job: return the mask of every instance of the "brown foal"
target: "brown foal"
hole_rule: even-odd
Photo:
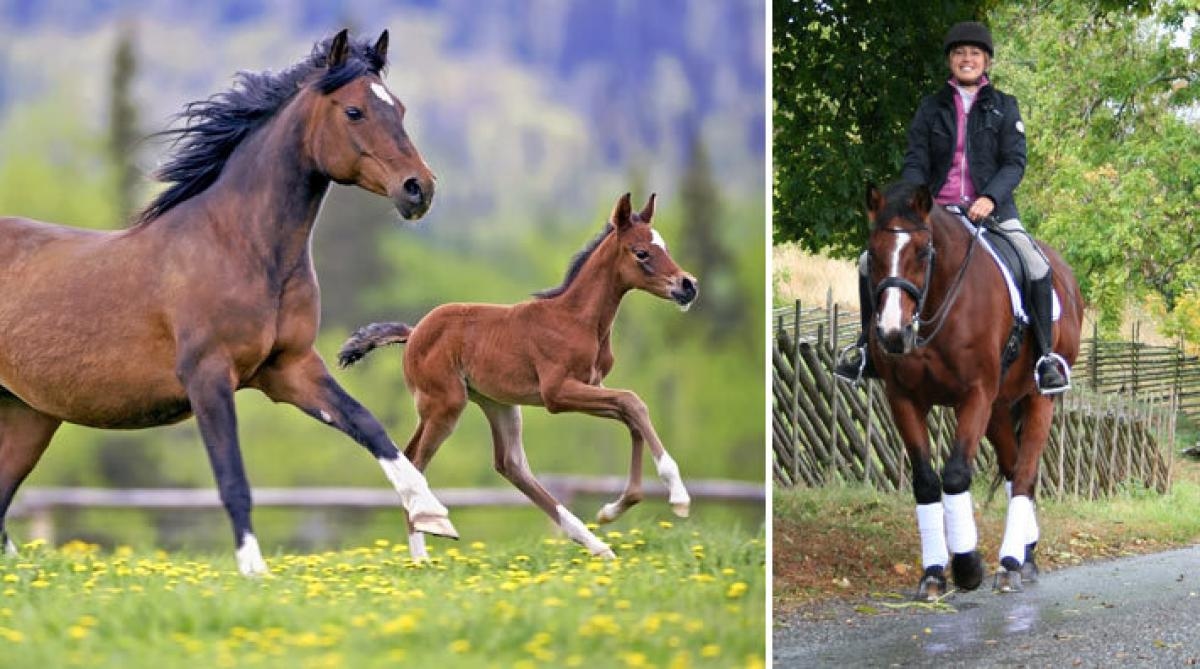
[[[354,438],[375,457],[398,492],[412,525],[429,533],[455,535],[445,508],[432,494],[423,476],[400,453],[377,420],[338,385],[313,347],[321,308],[310,252],[313,224],[331,181],[355,185],[392,200],[403,218],[418,218],[429,209],[435,178],[403,130],[404,108],[381,81],[388,42],[386,30],[375,43],[350,41],[344,31],[316,46],[309,58],[280,73],[243,73],[233,90],[186,107],[187,126],[175,132],[178,148],[159,175],[171,185],[150,204],[134,227],[112,233],[80,230],[19,218],[0,218],[0,540],[10,553],[16,550],[4,532],[3,514],[63,421],[101,428],[140,428],[173,423],[195,414],[235,536],[239,570],[248,575],[267,570],[250,524],[251,496],[239,450],[233,394],[241,388],[257,388],[275,401],[288,403]]]
[[[612,368],[611,329],[623,296],[632,289],[641,289],[687,309],[697,297],[696,280],[676,265],[659,233],[650,226],[656,198],[652,195],[641,212],[632,212],[629,193],[620,198],[604,231],[574,259],[562,285],[516,305],[448,304],[437,307],[412,328],[402,323],[376,323],[361,328],[346,341],[338,357],[343,366],[351,365],[377,346],[405,342],[404,375],[421,419],[404,453],[422,472],[454,427],[468,400],[477,403],[491,425],[495,468],[552,518],[570,537],[596,555],[613,558],[612,550],[537,482],[528,465],[521,437],[521,405],[543,406],[552,413],[572,411],[618,420],[628,426],[632,439],[631,467],[627,484],[619,498],[601,509],[597,517],[601,523],[613,521],[642,498],[641,472],[643,443],[649,446],[660,476],[669,489],[669,502],[677,515],[688,516],[690,501],[677,466],[657,436],[644,403],[633,391],[604,388],[601,383]],[[425,557],[423,537],[415,531],[410,538],[410,549],[415,560]]]

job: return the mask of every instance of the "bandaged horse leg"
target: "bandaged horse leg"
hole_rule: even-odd
[[[1037,467],[1048,436],[1053,409],[1053,399],[1040,395],[1031,395],[1023,401],[1023,425],[1020,437],[1021,441],[1013,478],[1011,482],[1005,532],[999,553],[1000,569],[996,578],[995,589],[1000,592],[1016,592],[1023,589],[1023,583],[1036,581],[1038,574],[1035,553],[1039,532],[1033,503],[1037,478]]]
[[[941,481],[931,465],[926,417],[930,408],[917,406],[902,396],[889,397],[889,402],[897,427],[900,432],[913,473],[913,490],[916,503],[916,514],[921,543],[923,573],[916,592],[916,600],[936,600],[947,592],[945,568],[949,559],[946,543]]]
[[[977,549],[978,535],[974,517],[970,485],[971,478],[970,467],[959,449],[954,450],[943,471],[943,501],[948,549],[951,554],[951,574],[955,585],[965,590],[974,590],[982,582],[984,570],[981,557]]]

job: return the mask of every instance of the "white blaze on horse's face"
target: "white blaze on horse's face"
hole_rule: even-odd
[[[377,97],[390,106],[396,106],[393,98],[387,90],[381,83],[370,83],[370,89]]]
[[[665,251],[668,251],[667,246],[665,241],[657,229],[651,229],[652,236],[651,240],[653,244],[659,247]]]
[[[895,332],[902,328],[902,302],[903,290],[898,287],[890,287],[882,292],[878,326],[884,333]],[[902,253],[904,249],[911,240],[912,235],[908,233],[896,233],[894,237],[895,241],[890,258],[888,259],[887,278],[900,277]]]

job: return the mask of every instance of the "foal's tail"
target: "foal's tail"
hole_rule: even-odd
[[[364,357],[375,348],[393,344],[403,344],[407,342],[412,328],[406,324],[400,322],[371,323],[358,329],[348,338],[339,351],[338,358],[340,367],[349,367]]]

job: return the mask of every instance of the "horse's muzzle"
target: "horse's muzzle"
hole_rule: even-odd
[[[915,349],[916,339],[916,328],[910,323],[900,328],[887,330],[877,327],[876,332],[877,341],[884,352],[890,355],[904,355],[910,353]]]
[[[670,297],[682,310],[686,311],[694,302],[698,295],[698,289],[696,280],[692,276],[684,275],[672,288],[670,292]]]
[[[415,220],[421,218],[430,208],[435,189],[434,180],[422,180],[415,177],[409,177],[403,183],[398,193],[393,196],[393,200],[398,211],[405,220]]]

